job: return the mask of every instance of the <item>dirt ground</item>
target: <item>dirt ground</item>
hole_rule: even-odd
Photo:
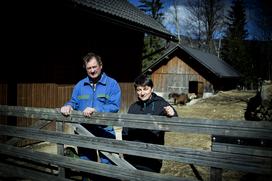
[[[213,119],[228,120],[244,120],[244,114],[247,100],[255,95],[255,91],[240,91],[234,90],[232,91],[228,91],[220,92],[207,98],[203,99],[198,99],[194,100],[190,103],[185,106],[175,106],[176,109],[180,117],[199,118]],[[210,150],[211,141],[210,140],[210,135],[196,134],[179,133],[173,132],[168,132],[165,136],[165,143],[166,145],[187,147],[196,149],[205,150]],[[161,171],[163,174],[179,176],[187,178],[191,178],[196,179],[196,178],[190,166],[190,165],[172,161],[164,161]],[[223,181],[235,181],[239,180],[245,174],[234,171],[224,170],[223,175]],[[205,167],[195,166],[203,179],[204,181],[209,180],[209,168]]]

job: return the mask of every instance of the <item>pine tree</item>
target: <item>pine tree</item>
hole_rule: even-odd
[[[159,0],[140,0],[141,5],[139,5],[139,8],[146,13],[151,15],[152,17],[160,22],[163,20],[161,19],[163,14],[161,11],[163,8],[164,7],[162,2]]]
[[[233,0],[231,8],[228,12],[228,16],[226,17],[227,21],[227,28],[224,39],[223,40],[222,53],[221,57],[227,62],[231,65],[242,74],[242,83],[246,86],[248,86],[252,82],[254,78],[252,72],[254,68],[251,60],[246,48],[245,39],[247,38],[248,34],[248,33],[245,26],[246,26],[246,15],[243,0]]]
[[[150,35],[146,34],[144,40],[144,47],[142,56],[144,57],[142,64],[142,66],[143,70],[153,63],[157,58],[161,55],[160,52],[156,53],[156,51],[160,50],[165,42],[165,41],[158,37],[153,35]],[[163,2],[162,4],[161,0],[140,0],[141,5],[139,5],[139,9],[140,9],[149,15],[160,23],[162,23],[162,20],[163,14],[161,10],[164,8]],[[153,56],[148,56],[151,55]]]

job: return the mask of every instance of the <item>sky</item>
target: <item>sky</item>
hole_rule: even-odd
[[[254,8],[252,2],[255,0],[245,0],[246,8],[247,19],[247,23],[246,27],[248,31],[249,35],[248,39],[252,39],[256,30],[256,26],[252,20],[252,10],[251,12],[250,8]],[[173,9],[172,5],[171,0],[162,0],[163,4],[164,2],[164,7],[163,11],[165,15],[163,24],[165,25],[166,29],[170,31],[171,33],[175,34],[175,29],[169,22],[171,18],[171,14],[170,11],[172,7]],[[178,7],[180,15],[179,16],[181,20],[181,22],[185,22],[189,15],[190,16],[188,12],[185,7],[185,2],[188,0],[178,0],[177,2],[179,3]],[[232,0],[223,0],[225,6],[229,8],[226,8],[225,13],[227,16],[227,9],[230,8]],[[139,0],[129,0],[129,2],[136,6],[138,6],[140,5]],[[187,29],[184,24],[182,25],[181,26],[181,34],[186,35],[186,29]],[[217,33],[214,38],[219,38],[224,34]]]

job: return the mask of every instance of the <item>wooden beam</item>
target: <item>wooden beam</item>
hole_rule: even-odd
[[[1,148],[0,153],[3,154],[14,157],[15,156],[19,158],[40,162],[57,165],[61,167],[69,168],[84,172],[96,174],[110,177],[119,179],[137,181],[141,180],[156,181],[160,180],[161,181],[192,181],[192,179],[180,178],[182,177],[169,176],[157,173],[138,170],[127,169],[123,168],[113,165],[106,164],[85,160],[79,159],[58,155],[40,152],[37,152],[4,144],[0,144]]]
[[[102,151],[100,152],[112,161],[112,162],[121,167],[131,169],[136,169],[135,167],[128,162],[122,158],[120,158],[117,154],[113,153],[105,152],[106,151]],[[85,128],[82,125],[78,124],[74,124],[72,125],[76,128],[76,132],[80,134],[80,135],[84,135],[92,137],[96,137]]]
[[[37,121],[29,127],[31,128],[35,128],[40,129],[44,127],[53,121],[39,120]],[[6,144],[15,145],[21,140],[22,140],[22,139],[14,137],[10,139],[5,142]]]
[[[197,150],[188,148],[179,148],[161,145],[143,143],[137,142],[117,140],[98,137],[93,137],[77,135],[65,134],[58,132],[17,127],[0,125],[0,133],[6,135],[47,141],[56,143],[67,144],[88,148],[102,150],[112,152],[129,154],[139,156],[166,160],[170,160],[197,165],[235,170],[253,173],[259,173],[268,174],[272,172],[272,160],[267,158],[255,156],[235,154],[231,153],[224,153],[201,150]]]
[[[3,177],[9,177],[17,178],[16,181],[18,178],[30,179],[34,181],[52,181],[56,180],[61,181],[70,181],[70,179],[62,178],[64,177],[59,177],[58,175],[54,175],[42,172],[37,171],[32,169],[24,168],[19,166],[2,163],[0,161],[0,176]],[[9,179],[6,180],[10,180],[10,178]]]
[[[210,181],[222,181],[222,169],[220,168],[211,167],[210,170]]]
[[[56,131],[60,132],[64,132],[64,123],[60,122],[57,122],[56,125]],[[57,147],[57,153],[60,155],[64,155],[64,144],[59,144],[58,142]],[[59,177],[64,178],[65,176],[65,170],[64,168],[60,168],[59,173]]]
[[[221,143],[213,142],[212,145],[212,150],[218,152],[225,152],[241,154],[248,155],[253,155],[265,157],[270,157],[272,160],[272,148],[267,147],[263,147],[251,146],[235,144]]]
[[[61,114],[59,109],[40,108],[13,106],[0,105],[0,115],[14,116],[32,118],[60,121],[63,122],[108,125],[126,127],[170,131],[204,134],[216,135],[233,136],[246,137],[266,139],[272,139],[272,122],[246,121],[232,120],[214,120],[185,118],[177,117],[169,118],[161,116],[145,115],[139,115],[119,113],[95,113],[90,117],[84,117],[82,113],[78,111],[73,111],[70,116],[66,117]]]

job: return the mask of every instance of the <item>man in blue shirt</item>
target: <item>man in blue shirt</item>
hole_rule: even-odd
[[[103,65],[100,56],[90,52],[83,59],[84,68],[86,69],[87,73],[87,77],[79,81],[75,86],[73,90],[71,99],[61,108],[61,113],[66,116],[70,115],[72,110],[78,110],[83,112],[84,116],[89,117],[95,112],[118,112],[120,108],[121,92],[120,88],[116,80],[106,75],[102,70]],[[96,136],[100,137],[115,138],[114,130],[112,126],[94,125],[88,124],[83,124],[83,126]],[[96,161],[97,159],[95,150],[88,149],[84,148],[78,148],[79,155],[81,158]],[[110,163],[110,161],[105,157],[101,156],[101,163]]]

